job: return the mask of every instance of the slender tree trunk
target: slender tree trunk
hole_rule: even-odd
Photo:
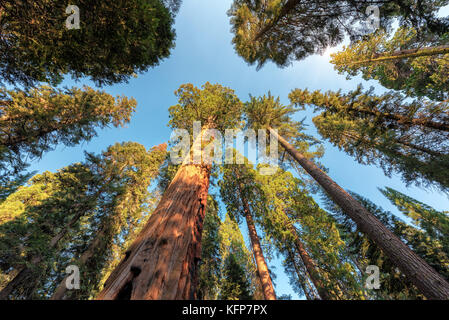
[[[126,254],[124,258],[111,274],[106,282],[103,290],[96,299],[103,300],[122,300],[137,299],[150,300],[163,299],[167,300],[195,298],[198,264],[201,258],[201,239],[209,185],[210,171],[210,166],[199,164],[189,164],[186,160],[178,171],[162,197],[158,206],[143,229]],[[199,138],[195,140],[193,148],[201,144],[201,133]]]
[[[400,50],[390,53],[381,54],[377,54],[372,58],[353,62],[348,65],[356,65],[360,64],[380,62],[387,61],[396,60],[408,58],[413,58],[425,56],[430,56],[442,54],[449,54],[449,45],[442,45],[444,46],[430,47],[424,48],[408,49]]]
[[[291,225],[288,226],[290,230],[294,236],[294,240],[295,246],[300,257],[304,264],[311,280],[318,292],[322,300],[328,300],[332,299],[331,295],[330,295],[322,281],[320,280],[319,273],[315,264],[315,263],[306,250],[302,242],[299,237],[295,228]]]
[[[268,300],[276,300],[276,297],[274,289],[268,267],[265,260],[255,226],[250,210],[249,206],[246,200],[242,195],[241,191],[239,186],[239,191],[240,197],[244,206],[244,211],[247,224],[253,252],[256,262],[259,279],[260,279],[265,299]]]
[[[362,232],[363,232],[381,248],[385,253],[399,268],[416,287],[429,299],[449,299],[449,283],[422,259],[418,256],[406,245],[358,202],[313,163],[301,154],[272,128],[268,128],[268,131],[276,138],[285,149],[323,188],[329,195],[357,225]]]
[[[309,282],[307,282],[307,279],[303,277],[294,258],[294,254],[290,248],[286,248],[288,252],[288,258],[290,259],[292,263],[298,278],[298,282],[299,282],[303,290],[307,300],[319,300],[320,298],[321,297],[317,297],[315,292],[312,292],[314,296],[314,297],[311,296],[311,292],[313,290],[312,288],[307,286],[311,286]],[[303,282],[300,278],[304,278]]]

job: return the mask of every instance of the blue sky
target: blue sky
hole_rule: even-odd
[[[241,100],[247,100],[249,93],[255,96],[265,94],[269,91],[280,98],[283,103],[288,104],[287,94],[294,88],[307,88],[311,90],[340,90],[346,91],[355,89],[358,83],[363,83],[364,87],[374,86],[378,94],[384,90],[374,82],[367,82],[357,78],[347,81],[344,75],[338,75],[329,62],[329,52],[337,49],[330,49],[322,56],[313,56],[282,69],[270,63],[259,71],[253,66],[248,66],[240,57],[236,55],[232,46],[229,19],[226,14],[231,4],[232,0],[189,0],[183,2],[176,20],[176,46],[170,57],[154,68],[127,83],[103,88],[106,92],[115,95],[133,96],[138,102],[137,111],[128,125],[124,128],[115,128],[100,130],[98,136],[87,143],[71,148],[59,147],[54,151],[45,154],[41,160],[33,162],[30,169],[40,172],[47,170],[54,171],[71,163],[84,160],[83,151],[99,153],[115,142],[130,141],[139,142],[148,148],[169,140],[171,131],[168,127],[168,107],[178,102],[173,93],[182,83],[192,83],[198,87],[206,82],[219,83],[234,89]],[[343,188],[356,191],[391,212],[398,212],[380,193],[376,188],[388,186],[407,194],[440,210],[449,210],[449,197],[435,190],[425,190],[411,186],[407,188],[395,174],[392,178],[386,177],[381,169],[371,166],[360,165],[355,160],[326,142],[326,152],[321,161],[329,170],[330,176]],[[277,279],[276,294],[292,294],[293,298],[299,298],[289,286],[287,278],[279,261],[275,260],[270,263],[276,267]],[[311,122],[313,114],[308,110],[297,114],[298,121],[306,115],[309,133],[316,133]],[[68,86],[94,85],[88,81],[75,82],[68,80],[63,83]],[[246,235],[246,227],[241,229]]]

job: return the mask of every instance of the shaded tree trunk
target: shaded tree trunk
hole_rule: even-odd
[[[245,198],[243,197],[239,186],[239,191],[240,197],[244,206],[244,211],[247,224],[253,252],[256,262],[258,274],[262,287],[265,300],[276,300],[276,297],[269,270],[264,257],[253,219],[250,210],[249,206]]]
[[[317,300],[321,297],[317,297],[315,292],[312,292],[313,289],[310,287],[310,283],[307,282],[307,278],[306,280],[302,275],[294,258],[294,254],[290,248],[286,248],[286,249],[288,253],[288,257],[292,264],[294,268],[298,278],[298,282],[299,282],[303,290],[307,300]],[[300,278],[304,278],[303,282]],[[311,294],[313,294],[313,298],[312,296]]]
[[[300,153],[274,130],[270,127],[268,130],[280,143],[283,147],[323,188],[337,205],[341,207],[344,211],[370,239],[374,241],[418,289],[429,299],[449,299],[449,283],[422,259],[417,255],[373,215],[321,170],[313,162],[309,160]]]
[[[190,299],[195,299],[198,264],[201,258],[201,239],[209,186],[210,166],[206,165],[189,164],[185,161],[164,193],[155,211],[140,234],[126,253],[125,257],[110,275],[97,299],[102,300],[128,300],[132,299],[153,300],[163,299],[167,300]],[[192,149],[201,144],[201,135],[195,141]]]
[[[296,249],[300,256],[300,257],[304,264],[311,280],[318,292],[322,300],[330,300],[331,297],[325,286],[321,280],[315,263],[306,250],[302,242],[297,233],[296,229],[292,225],[288,226],[293,235],[294,233],[294,241]]]

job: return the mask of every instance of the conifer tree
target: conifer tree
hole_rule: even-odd
[[[30,186],[21,188],[0,206],[6,211],[19,200],[22,204],[17,212],[1,227],[6,245],[17,252],[15,255],[6,255],[8,267],[21,268],[16,275],[1,292],[1,297],[5,299],[18,290],[15,296],[26,298],[43,297],[52,290],[51,285],[43,291],[38,288],[48,286],[47,282],[53,282],[51,266],[55,263],[61,268],[52,272],[61,275],[67,264],[76,264],[82,271],[82,289],[74,291],[78,298],[87,298],[97,286],[101,271],[111,260],[111,248],[115,242],[122,241],[130,235],[145,211],[145,203],[148,199],[148,186],[157,173],[160,164],[165,157],[165,144],[148,152],[139,144],[130,142],[112,146],[99,157],[88,153],[86,163],[72,165],[54,174],[48,173],[34,177]],[[57,299],[63,299],[67,292],[64,280],[53,295]],[[78,260],[76,252],[82,251]],[[17,230],[16,234],[11,235],[11,230]]]
[[[329,195],[336,204],[340,206],[343,210],[359,227],[373,241],[382,248],[387,255],[409,279],[413,283],[430,299],[447,299],[449,295],[449,283],[443,278],[421,258],[411,251],[409,247],[405,244],[357,201],[337,184],[323,171],[290,143],[288,141],[292,137],[297,139],[300,134],[294,130],[299,124],[291,120],[290,116],[296,109],[282,105],[272,97],[253,98],[246,106],[246,115],[249,127],[266,129],[273,136],[297,163],[303,167]]]
[[[283,252],[288,266],[292,267],[298,275],[304,293],[309,293],[313,298],[330,299],[359,299],[363,298],[354,270],[344,250],[345,244],[340,237],[334,220],[323,211],[308,194],[305,183],[293,177],[291,173],[279,170],[274,175],[264,176],[256,174],[256,178],[264,192],[266,204],[268,208],[267,212],[261,219],[264,230],[274,242],[279,251]],[[307,286],[308,279],[312,284]],[[310,291],[309,286],[315,287]],[[297,261],[296,254],[301,261]],[[302,265],[305,270],[301,272]]]
[[[392,37],[383,29],[378,30],[365,39],[352,43],[341,51],[331,55],[331,61],[340,74],[346,73],[348,78],[361,74],[365,80],[376,79],[384,86],[390,89],[402,90],[410,96],[426,96],[433,100],[443,101],[449,99],[449,64],[448,60],[449,56],[449,34],[441,35],[428,35],[424,37],[419,37],[417,30],[412,28],[399,28]]]
[[[222,260],[220,270],[219,299],[236,299],[240,300],[247,299],[256,299],[258,294],[260,283],[257,276],[257,272],[253,257],[245,244],[244,238],[236,221],[227,213],[220,227],[219,233],[220,237],[220,253]],[[231,273],[232,279],[227,279],[227,275]],[[231,269],[235,269],[233,273]]]
[[[125,240],[134,233],[134,229],[141,224],[142,219],[146,220],[149,213],[146,207],[149,195],[148,188],[158,173],[160,166],[166,155],[166,145],[157,146],[148,153],[143,146],[137,143],[127,143],[123,144],[117,144],[109,148],[103,156],[106,176],[116,176],[115,180],[120,187],[113,195],[114,199],[100,205],[97,214],[91,217],[91,233],[94,234],[78,253],[74,260],[67,263],[76,265],[82,270],[83,288],[70,293],[66,286],[66,277],[62,280],[51,297],[52,300],[88,298],[98,287],[102,269],[110,262],[113,253],[111,249],[115,245]]]
[[[174,12],[179,5],[179,1],[143,0],[124,0],[104,2],[92,0],[80,0],[75,3],[79,10],[75,12],[66,1],[24,0],[18,2],[0,1],[0,27],[2,34],[0,41],[0,53],[2,57],[0,64],[1,82],[19,85],[31,86],[41,82],[48,82],[54,84],[61,82],[64,74],[70,74],[76,78],[87,76],[98,84],[110,84],[125,81],[137,73],[146,71],[150,67],[158,65],[162,59],[168,57],[172,48],[175,35],[173,28]],[[66,21],[72,22],[69,16],[79,13],[79,29],[67,29]]]
[[[378,266],[381,273],[380,286],[379,290],[366,290],[366,292],[371,298],[384,299],[422,299],[425,297],[419,291],[395,265],[381,248],[363,234],[357,226],[346,217],[340,208],[334,204],[325,195],[325,200],[327,207],[333,214],[339,222],[339,227],[345,240],[348,244],[348,254],[352,256],[356,264],[360,269],[362,277],[368,265],[374,265]],[[444,278],[448,279],[448,256],[439,240],[434,238],[427,232],[416,228],[406,223],[391,213],[384,210],[365,198],[357,194],[352,193],[369,211],[377,217],[393,232],[399,237],[430,265],[441,274]]]
[[[257,215],[263,215],[265,212],[263,194],[259,189],[259,187],[255,182],[254,173],[249,164],[245,165],[224,165],[222,168],[223,178],[220,182],[220,193],[224,202],[227,206],[228,213],[232,214],[234,218],[239,220],[239,216],[244,216],[246,220],[253,253],[256,263],[258,274],[263,290],[265,300],[275,300],[276,296],[269,271],[262,249],[254,220]]]
[[[60,170],[56,173],[45,172],[32,178],[30,185],[19,188],[16,192],[8,197],[1,205],[2,221],[0,234],[2,250],[0,258],[3,272],[10,274],[9,281],[0,292],[0,299],[8,299],[12,295],[16,298],[32,298],[40,282],[52,262],[52,257],[55,257],[60,243],[70,230],[78,225],[81,218],[95,208],[96,199],[104,187],[92,171],[86,166],[82,164],[75,164]]]
[[[226,258],[224,264],[223,271],[223,276],[220,293],[220,298],[224,300],[251,300],[251,295],[249,289],[250,289],[250,285],[249,281],[246,277],[244,268],[238,263],[236,258],[234,254],[230,253]]]
[[[426,100],[419,99],[406,103],[406,97],[398,93],[389,92],[379,96],[373,94],[372,88],[365,93],[360,85],[357,90],[344,94],[340,92],[330,92],[322,93],[318,91],[310,92],[306,90],[297,89],[291,92],[290,100],[301,107],[310,104],[316,109],[323,112],[312,120],[321,136],[329,140],[336,146],[356,158],[358,162],[366,164],[379,164],[388,176],[393,172],[401,172],[404,182],[411,183],[437,186],[443,190],[447,190],[449,183],[448,168],[448,156],[449,120],[447,114],[448,106],[444,103],[436,103]]]
[[[129,253],[114,271],[106,282],[105,287],[97,299],[190,299],[195,296],[198,265],[201,256],[201,239],[209,185],[211,166],[204,158],[198,163],[190,162],[190,151],[164,193],[156,210],[139,236],[129,249]],[[210,127],[223,132],[225,128],[233,128],[238,125],[242,109],[241,103],[232,90],[222,86],[207,83],[200,89],[190,84],[182,85],[176,92],[180,103],[170,108],[170,125],[173,129],[184,128],[193,133],[194,121],[201,121],[201,130],[194,139],[192,147],[201,156],[201,141]]]
[[[97,128],[104,128],[110,125],[122,126],[130,121],[130,117],[136,106],[136,100],[125,97],[114,97],[104,92],[85,87],[83,89],[75,88],[61,90],[45,86],[26,90],[8,90],[0,87],[0,182],[3,186],[8,186],[26,167],[29,161],[39,158],[45,153],[55,148],[57,144],[61,143],[67,146],[72,146],[91,139],[97,134]]]
[[[326,48],[339,44],[347,34],[354,40],[366,34],[362,25],[368,20],[367,7],[373,5],[380,7],[381,15],[380,25],[384,27],[390,27],[393,20],[399,18],[400,25],[409,26],[430,31],[438,35],[447,32],[447,26],[444,20],[436,17],[436,13],[440,7],[445,6],[442,2],[433,0],[421,1],[419,6],[412,6],[408,1],[398,0],[379,3],[378,1],[356,1],[276,0],[259,1],[255,0],[235,0],[228,14],[231,18],[232,31],[234,35],[233,42],[236,52],[249,64],[257,63],[259,69],[269,60],[282,67],[289,65],[293,60],[301,60],[310,55],[323,52]]]
[[[207,300],[213,300],[217,299],[219,291],[219,284],[221,276],[221,260],[220,247],[221,243],[220,230],[221,222],[219,214],[218,202],[209,194],[207,210],[205,216],[202,240],[201,247],[202,247],[201,260],[199,264],[198,279],[198,286],[196,296],[198,299]]]
[[[447,211],[440,212],[429,206],[398,191],[388,187],[381,189],[382,194],[390,200],[398,209],[402,213],[407,217],[411,218],[416,227],[423,229],[430,238],[438,241],[442,244],[442,248],[449,257],[449,215]]]

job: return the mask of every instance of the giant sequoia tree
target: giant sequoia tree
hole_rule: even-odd
[[[61,143],[67,146],[72,146],[91,139],[97,134],[97,128],[104,128],[111,124],[117,127],[128,123],[136,105],[136,100],[123,97],[114,97],[104,92],[87,87],[82,89],[74,88],[61,90],[46,86],[25,90],[8,90],[0,87],[0,184],[7,186],[14,180],[27,165],[28,161],[41,157],[43,153],[51,150]]]
[[[447,299],[449,295],[449,283],[423,260],[413,252],[396,236],[389,230],[373,215],[369,212],[356,200],[336,183],[314,163],[287,141],[288,137],[295,137],[294,129],[297,124],[289,117],[295,110],[291,107],[284,106],[272,98],[261,97],[252,99],[246,106],[246,114],[248,123],[251,127],[264,129],[279,141],[281,145],[297,163],[303,167],[329,195],[359,227],[371,239],[381,247],[384,251],[409,279],[413,283],[417,286],[426,297],[436,299]]]
[[[270,60],[280,66],[285,66],[295,60],[301,60],[310,55],[324,51],[328,46],[334,46],[343,41],[345,35],[357,38],[364,34],[360,24],[364,23],[369,19],[365,9],[371,5],[378,5],[382,14],[380,23],[385,27],[389,27],[393,19],[398,17],[401,25],[405,25],[428,29],[438,34],[445,32],[448,26],[434,15],[447,2],[433,0],[419,1],[419,6],[412,6],[408,0],[380,1],[365,0],[354,1],[276,0],[261,1],[257,0],[235,0],[229,12],[231,19],[232,30],[234,34],[233,43],[238,54],[250,64],[257,63],[259,68]]]
[[[75,77],[87,76],[99,84],[109,84],[127,80],[136,73],[145,71],[150,67],[157,65],[162,59],[169,56],[175,34],[172,28],[174,17],[161,0],[136,0],[100,2],[93,0],[78,0],[80,29],[67,29],[65,23],[69,15],[65,13],[68,2],[43,0],[35,1],[27,0],[18,2],[0,1],[0,54],[2,58],[0,62],[0,72],[3,80],[13,84],[32,85],[38,82],[48,82],[55,84],[61,81],[64,74],[70,74]]]
[[[446,191],[449,186],[448,146],[449,130],[448,105],[443,102],[437,103],[421,99],[407,102],[407,98],[398,93],[389,92],[379,96],[373,94],[372,89],[364,93],[360,86],[357,90],[344,94],[337,92],[330,92],[322,93],[318,91],[313,92],[297,89],[291,92],[290,100],[301,107],[310,104],[323,112],[312,120],[321,136],[357,159],[360,163],[380,165],[389,176],[392,172],[401,172],[404,182],[428,185],[434,185]]]
[[[124,143],[112,146],[100,156],[88,155],[84,163],[71,165],[53,174],[48,172],[33,177],[29,186],[22,187],[15,193],[9,196],[1,205],[2,221],[0,228],[2,251],[0,259],[3,271],[13,276],[0,293],[0,298],[30,298],[45,297],[52,294],[55,282],[63,273],[66,265],[75,263],[82,271],[82,288],[74,293],[79,298],[87,298],[97,288],[102,270],[111,258],[110,250],[114,242],[125,240],[142,217],[148,196],[148,186],[157,173],[160,164],[165,156],[165,146],[147,152],[144,147],[136,143]],[[64,298],[66,291],[65,282],[56,291],[55,298]],[[58,270],[51,270],[54,265],[58,266]]]
[[[348,78],[362,73],[364,80],[376,79],[385,87],[397,90],[403,90],[410,96],[426,96],[434,100],[444,100],[449,98],[449,34],[441,35],[429,35],[425,37],[419,37],[417,31],[412,28],[399,28],[391,39],[385,30],[379,30],[365,39],[352,43],[341,51],[331,55],[331,61],[340,73],[347,73]]]
[[[233,128],[238,124],[242,109],[241,103],[232,90],[222,86],[207,83],[200,89],[190,84],[182,85],[176,92],[180,102],[170,108],[170,125],[173,129],[180,128],[188,129],[195,136],[192,148],[194,159],[200,157],[199,162],[193,162],[188,151],[183,163],[165,191],[157,208],[138,238],[129,249],[126,256],[106,281],[104,290],[99,295],[98,299],[186,299],[193,298],[195,294],[198,264],[201,254],[201,239],[208,192],[211,167],[202,154],[202,143],[211,140],[207,137],[207,129],[214,128],[224,132],[224,128]],[[201,121],[200,132],[194,133],[194,121]]]

